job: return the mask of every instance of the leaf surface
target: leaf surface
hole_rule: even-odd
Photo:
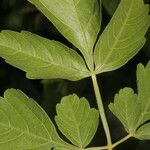
[[[97,129],[98,124],[99,120],[99,114],[97,110],[93,108],[90,108],[88,101],[84,98],[79,99],[79,97],[74,94],[75,95],[71,95],[64,97],[61,101],[61,103],[57,105],[57,115],[55,119],[58,126],[61,131],[72,143],[80,148],[85,148],[91,141]]]
[[[144,36],[148,29],[150,24],[150,15],[148,15],[149,11],[149,5],[144,4],[144,0],[122,0],[117,9],[110,22],[105,29],[99,39],[97,44],[95,48],[94,56],[96,67],[96,74],[100,73],[110,71],[117,69],[122,66],[136,54],[137,54],[140,49],[142,48],[145,43],[146,40]]]
[[[125,88],[121,90],[120,91],[115,97],[114,103],[111,103],[109,106],[110,109],[113,113],[121,122],[125,128],[128,133],[137,138],[141,139],[145,139],[145,140],[150,138],[150,133],[149,135],[148,129],[150,132],[150,126],[148,122],[150,121],[150,91],[149,93],[150,85],[150,61],[144,69],[144,66],[141,64],[139,64],[137,68],[137,75],[138,91],[138,95],[133,93],[135,92],[130,88]]]
[[[148,120],[150,120],[150,61],[144,69],[144,66],[141,64],[139,64],[137,68],[137,75],[138,91],[138,101],[140,104],[140,110],[141,114],[139,118],[139,120],[137,124],[138,127],[139,125],[144,123]]]
[[[125,88],[121,90],[120,89],[119,94],[116,94],[114,99],[114,105],[112,102],[109,106],[110,109],[114,114],[121,122],[124,126],[127,132],[129,133],[133,133],[135,130],[135,124],[136,124],[140,113],[139,110],[140,109],[139,105],[137,101],[137,96],[131,88]]]
[[[28,149],[33,150],[31,149],[38,150],[51,150],[49,149],[55,146],[55,145],[64,147],[68,146],[59,137],[53,124],[48,116],[36,102],[29,98],[23,93],[20,90],[10,89],[4,93],[4,98],[0,97],[0,149],[7,150],[21,150]]]
[[[89,76],[89,74],[85,64],[83,60],[80,55],[75,52],[74,50],[70,49],[62,44],[58,42],[49,40],[36,35],[29,32],[24,31],[20,33],[19,32],[9,31],[5,30],[7,31],[2,31],[0,34],[0,56],[6,60],[6,62],[26,72],[27,72],[27,77],[31,79],[41,79],[60,78],[72,80],[79,80],[88,76]]]
[[[135,134],[135,137],[141,140],[146,140],[144,139],[149,140],[150,140],[150,123],[148,123],[139,128]]]
[[[95,43],[98,33],[100,29],[101,15],[100,10],[101,6],[98,1],[99,0],[28,0],[33,4],[47,17],[65,37],[81,51],[85,58],[90,68],[91,66],[92,68],[93,60],[93,47]]]

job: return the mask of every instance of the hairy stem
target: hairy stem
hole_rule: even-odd
[[[112,150],[112,142],[109,128],[105,113],[105,112],[102,100],[99,88],[97,81],[97,79],[95,73],[93,73],[92,76],[92,80],[95,94],[96,98],[99,111],[103,126],[106,136],[107,140],[107,148],[108,150]]]

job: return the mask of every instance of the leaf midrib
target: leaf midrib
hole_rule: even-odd
[[[76,143],[78,143],[80,148],[82,148],[82,144],[83,146],[80,133],[79,124],[78,124],[76,119],[75,112],[72,110],[74,109],[70,109],[74,119],[75,125],[77,130],[77,134],[79,139],[79,142]],[[71,103],[71,101],[69,102],[70,108],[72,107],[73,108],[73,105]],[[79,103],[78,101],[78,105],[79,107]]]
[[[85,33],[82,25],[77,12],[76,9],[75,3],[74,0],[72,0],[73,2],[74,9],[78,22],[80,30],[81,33],[83,38],[85,48],[84,46],[84,48],[87,52],[88,50],[88,55],[90,50],[88,47],[88,41],[86,39]],[[90,55],[89,54],[89,56],[90,56]]]
[[[33,57],[35,59],[40,59],[38,60],[43,61],[43,63],[49,64],[45,66],[42,67],[48,67],[52,65],[55,66],[59,66],[60,68],[67,69],[71,71],[72,70],[78,70],[79,72],[78,73],[82,71],[83,74],[87,73],[86,74],[88,73],[85,71],[84,72],[81,70],[78,69],[80,68],[76,68],[73,66],[69,67],[71,66],[67,66],[67,68],[63,65],[61,65],[54,63],[51,62],[51,64],[48,60],[47,62],[46,59],[42,59],[42,58],[37,56],[36,58],[35,56],[28,54],[30,53],[24,53],[24,51],[20,50],[22,51],[18,51],[14,54],[19,53],[20,53],[24,55],[29,57]],[[16,51],[16,50],[6,46],[1,46],[15,51]],[[6,60],[8,60],[7,57]],[[12,53],[11,55],[13,55]],[[29,69],[28,71],[30,71]]]

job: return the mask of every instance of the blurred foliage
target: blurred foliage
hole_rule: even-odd
[[[32,97],[37,100],[39,104],[43,107],[53,120],[55,113],[55,106],[60,100],[64,96],[72,93],[76,93],[80,97],[84,96],[88,99],[91,105],[97,107],[96,105],[95,98],[92,86],[92,83],[90,78],[82,80],[77,82],[73,82],[59,79],[55,80],[29,80],[25,78],[25,73],[7,64],[0,58],[0,95],[8,88],[18,88],[25,92],[27,95]],[[9,29],[17,31],[23,30],[27,30],[38,34],[44,37],[55,40],[60,41],[75,49],[57,30],[52,24],[52,23],[45,18],[39,11],[26,0],[1,0],[0,5],[0,30]],[[117,140],[125,135],[123,128],[120,124],[110,112],[107,107],[111,100],[113,100],[114,94],[118,92],[121,87],[129,86],[136,90],[136,81],[135,77],[136,67],[138,63],[146,64],[150,57],[150,29],[147,35],[147,41],[143,49],[131,60],[123,67],[115,71],[103,74],[98,76],[98,79],[102,94],[111,130],[113,138],[113,140]],[[120,0],[103,0],[103,20],[102,29],[104,29],[108,23],[118,4]],[[117,150],[149,150],[150,144],[148,141],[140,141],[133,139],[126,142],[117,148]],[[104,145],[105,139],[103,132],[101,123],[99,126],[99,130],[94,139],[91,145]],[[101,137],[101,139],[98,138]]]
[[[102,0],[104,8],[107,10],[108,14],[112,16],[114,13],[120,1],[121,0]]]

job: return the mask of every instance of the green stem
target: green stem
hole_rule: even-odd
[[[114,148],[120,144],[124,142],[133,136],[130,134],[128,135],[115,143],[112,145],[112,148]]]
[[[119,145],[120,144],[124,142],[133,136],[130,134],[126,136],[125,137],[118,141],[113,144],[112,145],[112,149]],[[108,148],[108,146],[101,146],[99,147],[93,147],[85,149],[86,150],[107,150]]]
[[[99,88],[96,77],[95,73],[93,73],[92,76],[93,85],[96,98],[99,111],[103,126],[104,130],[106,135],[107,141],[108,150],[112,150],[112,142],[109,128],[106,117],[103,104]]]

